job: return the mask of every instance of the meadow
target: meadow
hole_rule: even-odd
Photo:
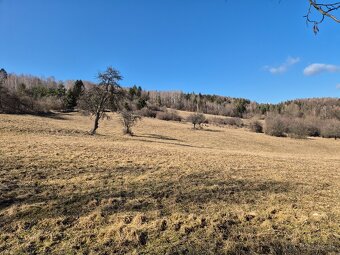
[[[214,254],[338,254],[340,248],[340,140],[318,138],[298,139],[274,137],[239,129],[209,125],[200,130],[193,130],[189,123],[164,121],[144,117],[134,129],[135,136],[124,136],[118,115],[112,114],[110,119],[102,121],[97,135],[91,136],[86,133],[92,127],[92,119],[77,113],[59,113],[47,116],[15,115],[0,114],[0,254]]]

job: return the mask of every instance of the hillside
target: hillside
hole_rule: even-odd
[[[310,117],[324,119],[335,119],[340,120],[340,98],[336,97],[332,98],[311,98],[291,100],[275,104],[273,103],[261,103],[249,100],[249,99],[207,94],[195,93],[185,93],[181,91],[150,91],[144,90],[139,86],[134,85],[123,89],[130,101],[136,101],[138,110],[145,107],[157,108],[164,107],[180,110],[194,112],[198,111],[207,114],[211,114],[224,116],[248,118],[259,117],[263,118],[269,114],[278,114],[284,116],[303,118]],[[0,113],[27,113],[34,114],[48,112],[52,110],[63,111],[70,111],[79,106],[79,102],[84,94],[88,93],[96,84],[88,81],[76,80],[57,81],[52,77],[46,78],[29,75],[19,75],[12,73],[8,74],[3,67],[0,71]]]
[[[250,132],[244,129],[223,128],[210,125],[201,130],[193,130],[190,124],[164,121],[144,117],[134,129],[135,137],[122,136],[122,128],[116,115],[102,122],[97,136],[86,135],[93,121],[76,113],[66,113],[47,117],[24,115],[0,115],[0,254],[40,253],[69,254],[246,254],[254,253],[267,254],[335,254],[339,251],[340,191],[340,141],[332,139],[314,138],[300,140],[274,137]]]

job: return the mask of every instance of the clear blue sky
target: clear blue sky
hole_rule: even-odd
[[[73,79],[94,80],[95,74],[110,65],[120,70],[124,78],[122,85],[126,86],[136,84],[150,90],[182,90],[186,92],[208,93],[247,98],[261,102],[277,102],[289,99],[311,97],[340,97],[340,25],[327,20],[320,26],[321,32],[315,37],[310,26],[308,28],[303,17],[307,10],[307,0],[294,1],[290,0],[247,0],[243,1],[231,0],[65,0],[0,0],[0,67],[5,68],[8,72],[30,74],[47,77],[52,76],[59,80]]]

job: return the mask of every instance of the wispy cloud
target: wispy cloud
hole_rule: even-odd
[[[340,66],[333,65],[327,64],[315,63],[308,66],[304,69],[304,75],[309,76],[319,74],[325,72],[330,72],[334,73],[336,72],[340,72]]]
[[[281,74],[287,72],[290,67],[300,62],[300,58],[296,57],[297,58],[289,57],[288,57],[286,61],[279,66],[275,67],[271,66],[266,66],[263,68],[273,74]]]
[[[340,83],[336,85],[336,89],[340,89]]]

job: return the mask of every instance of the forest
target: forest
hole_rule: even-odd
[[[277,136],[284,136],[288,135],[294,137],[318,136],[340,138],[340,98],[311,98],[290,100],[276,104],[255,102],[248,99],[197,93],[185,93],[181,91],[147,91],[136,85],[123,88],[118,83],[121,77],[118,71],[110,67],[115,76],[113,86],[118,93],[109,98],[110,91],[107,91],[107,102],[101,106],[101,112],[97,112],[97,126],[92,133],[98,128],[99,119],[103,118],[106,111],[120,112],[133,123],[138,117],[152,117],[167,120],[182,120],[175,111],[177,110],[193,112],[193,115],[202,114],[216,115],[222,117],[206,118],[202,119],[200,123],[193,123],[195,128],[197,124],[208,123],[213,124],[232,125],[240,127],[244,126],[244,120],[250,120],[249,128],[257,132],[263,131],[267,134]],[[93,82],[78,80],[57,81],[54,77],[45,78],[28,75],[20,75],[8,73],[2,68],[0,72],[0,113],[25,114],[47,114],[53,111],[67,112],[72,111],[80,111],[94,115],[97,108],[98,95],[104,96],[101,82],[97,84]],[[191,117],[186,120],[192,123],[192,119],[200,119]]]

